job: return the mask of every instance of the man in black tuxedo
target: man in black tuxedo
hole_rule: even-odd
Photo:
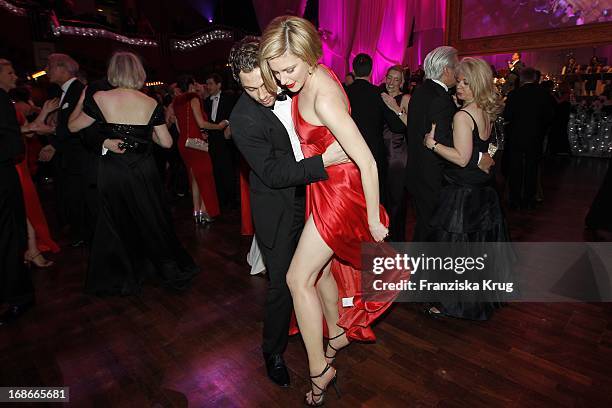
[[[250,40],[243,40],[232,47],[229,60],[234,77],[242,86],[245,91],[236,104],[230,118],[232,134],[238,148],[251,167],[250,178],[251,206],[256,238],[270,279],[266,298],[262,348],[269,378],[280,386],[289,386],[289,375],[282,356],[288,341],[288,332],[292,308],[292,298],[286,282],[286,275],[304,225],[305,209],[305,184],[327,179],[326,166],[347,162],[348,158],[337,142],[331,145],[323,155],[304,159],[291,117],[291,99],[286,95],[277,95],[266,90],[258,63],[259,42]]]
[[[21,315],[34,302],[34,292],[29,271],[24,266],[24,253],[27,247],[26,216],[22,189],[15,165],[23,157],[25,150],[14,106],[7,92],[14,88],[17,79],[10,61],[0,58],[0,255],[0,306],[7,302],[9,306],[0,316],[0,327],[5,325]]]
[[[407,139],[408,157],[406,169],[406,186],[411,195],[416,211],[416,224],[412,241],[419,242],[428,241],[431,234],[430,221],[437,207],[439,194],[443,184],[443,171],[445,164],[445,160],[423,145],[424,136],[431,130],[432,123],[437,124],[434,137],[436,141],[447,146],[452,145],[452,121],[457,108],[448,90],[456,85],[455,74],[455,68],[458,63],[457,50],[446,45],[435,49],[427,55],[424,62],[425,76],[425,82],[415,90],[411,98],[407,121]],[[480,168],[488,172],[493,162],[488,154],[481,155],[474,149],[471,160],[477,163]]]
[[[507,163],[510,193],[509,199],[511,208],[518,208],[531,209],[535,207],[537,184],[537,170],[539,161],[543,153],[543,140],[554,116],[554,105],[549,93],[536,83],[537,73],[533,68],[524,68],[520,75],[521,86],[509,94],[504,111],[504,118],[508,123],[506,133],[504,159]]]
[[[73,134],[68,129],[68,121],[82,93],[84,86],[77,78],[79,67],[78,63],[67,54],[50,54],[46,69],[50,82],[59,85],[62,91],[57,121],[55,136],[50,138],[50,144],[41,149],[39,157],[40,161],[49,161],[53,158],[56,168],[56,189],[59,211],[63,215],[62,219],[70,224],[73,241],[71,245],[75,247],[83,245],[91,236],[86,219],[85,201],[87,185],[86,176],[89,156],[81,140],[80,134]]]
[[[518,88],[520,81],[520,72],[525,68],[525,64],[521,60],[521,54],[518,52],[514,52],[508,64],[508,74],[506,75],[505,82],[503,86],[503,93],[506,95],[511,91]]]
[[[218,197],[221,206],[225,208],[236,206],[237,202],[237,178],[236,174],[237,170],[237,166],[234,162],[234,153],[235,147],[233,142],[230,138],[230,132],[227,128],[226,130],[208,130],[209,152],[212,161],[213,171]],[[222,80],[219,74],[213,73],[206,80],[206,85],[210,96],[204,102],[204,108],[208,116],[209,121],[216,124],[229,119],[231,113],[235,102],[234,98],[227,94],[222,92]]]
[[[367,144],[377,164],[381,202],[385,203],[385,196],[384,187],[386,183],[387,163],[386,152],[383,135],[384,123],[388,125],[391,131],[402,134],[405,130],[405,126],[397,114],[387,108],[381,97],[381,89],[369,82],[372,70],[372,60],[370,56],[362,53],[357,55],[352,62],[353,71],[356,77],[352,85],[346,89],[351,108],[351,116]]]

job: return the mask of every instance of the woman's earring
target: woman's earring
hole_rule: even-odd
[[[309,68],[308,73],[310,75],[312,75],[312,71],[311,68]]]

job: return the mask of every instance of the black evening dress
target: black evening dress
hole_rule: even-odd
[[[101,139],[109,138],[122,139],[130,145],[122,155],[109,151],[100,158],[98,173],[99,213],[92,245],[85,287],[86,292],[99,295],[126,295],[138,293],[146,280],[153,280],[170,289],[179,290],[187,289],[199,270],[191,257],[181,245],[175,233],[168,208],[163,200],[162,184],[153,154],[153,127],[165,123],[162,106],[158,104],[147,125],[107,123],[93,96],[89,94],[84,101],[83,111],[98,122]]]
[[[445,185],[441,191],[437,209],[431,221],[432,233],[431,241],[448,243],[448,252],[466,253],[495,252],[487,254],[494,266],[486,268],[486,276],[478,276],[480,278],[503,282],[511,282],[511,267],[516,255],[506,244],[496,245],[490,243],[510,242],[510,239],[498,194],[493,185],[492,175],[483,172],[474,162],[462,168],[448,161],[444,170]],[[444,315],[473,320],[487,320],[502,301],[493,293],[456,291],[445,295],[439,306]],[[480,138],[477,125],[473,117],[464,110],[472,119],[474,126],[472,134],[473,148],[484,154],[488,151],[489,140],[485,141]],[[458,275],[454,277],[460,280],[471,277]]]

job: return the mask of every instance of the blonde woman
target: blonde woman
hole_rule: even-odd
[[[306,207],[307,219],[296,251],[287,274],[287,282],[291,292],[298,324],[307,350],[312,389],[306,394],[305,402],[312,407],[324,404],[324,394],[329,384],[336,386],[336,371],[331,365],[338,350],[348,345],[350,340],[371,340],[375,338],[368,326],[387,309],[388,304],[370,310],[359,298],[361,258],[360,247],[363,242],[380,242],[388,235],[388,216],[380,204],[376,162],[350,115],[350,108],[341,83],[330,69],[317,63],[322,54],[321,41],[315,28],[306,20],[292,16],[282,16],[273,20],[263,33],[260,49],[260,66],[267,89],[274,93],[279,85],[295,94],[292,100],[292,116],[305,158],[324,153],[327,147],[337,140],[353,161],[348,163],[327,167],[328,179],[308,185]],[[339,292],[341,297],[346,298],[353,294],[353,307],[347,309],[339,316]],[[325,352],[323,346],[323,315],[327,326],[329,342]]]
[[[464,58],[456,68],[457,88],[457,98],[463,102],[463,107],[454,115],[452,144],[445,146],[434,139],[435,127],[425,136],[424,143],[427,148],[447,161],[444,170],[444,177],[447,183],[441,191],[437,209],[430,222],[432,233],[428,240],[436,242],[447,242],[467,248],[466,243],[501,242],[509,241],[509,237],[497,192],[492,185],[492,176],[480,169],[471,159],[474,149],[483,154],[487,152],[494,121],[502,110],[501,98],[494,86],[490,66],[483,60],[475,58]],[[475,292],[457,293],[440,300],[440,304],[429,309],[430,315],[441,314],[449,316],[477,320],[485,320],[490,317],[497,305],[495,296],[485,297]],[[499,276],[486,276],[496,282],[506,282],[509,277],[509,262],[513,255],[504,251],[505,246],[498,246],[499,253],[489,254],[489,258],[498,262],[495,268],[486,268],[487,273],[493,272]]]
[[[186,289],[198,271],[192,259],[183,248],[176,237],[169,214],[162,197],[162,185],[153,155],[153,142],[167,149],[173,142],[165,123],[163,108],[157,101],[141,92],[146,75],[138,56],[128,52],[118,52],[113,55],[108,66],[107,79],[114,89],[88,94],[84,91],[78,104],[71,116],[68,126],[72,133],[97,123],[97,136],[102,155],[98,168],[99,215],[93,240],[86,283],[86,291],[95,294],[113,294],[126,295],[138,293],[147,278],[154,278],[167,288],[178,290]]]

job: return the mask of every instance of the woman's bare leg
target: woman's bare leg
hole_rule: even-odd
[[[339,336],[344,330],[337,325],[339,318],[338,302],[339,300],[337,284],[335,279],[331,271],[331,261],[325,266],[316,286],[323,310],[323,314],[327,325],[329,338],[339,337],[329,342],[333,342],[332,346],[337,350],[349,344],[349,341],[346,335]],[[325,353],[326,356],[330,356],[330,358],[326,358],[327,363],[331,363],[336,352],[332,349],[328,347]]]
[[[27,238],[28,246],[27,253],[31,255],[35,255],[38,251],[38,250],[36,242],[36,238],[35,231],[30,221],[26,217],[27,225]]]
[[[37,267],[46,267],[51,266],[53,262],[46,259],[38,249],[36,238],[36,234],[34,229],[30,221],[26,217],[27,227],[27,238],[28,246],[27,250],[24,255],[24,260],[29,263],[30,262],[34,263]]]
[[[292,295],[296,317],[308,355],[310,375],[315,376],[320,374],[325,368],[327,363],[324,356],[323,345],[322,314],[322,305],[315,284],[319,272],[327,265],[333,253],[330,247],[324,242],[315,226],[311,215],[306,223],[287,274],[287,282]],[[316,383],[324,388],[335,374],[335,370],[331,369],[324,376],[315,380]],[[332,296],[324,289],[325,295],[324,299],[328,301]],[[334,304],[337,303],[337,290]],[[327,304],[324,308],[331,308]]]
[[[190,167],[191,184],[192,198],[194,213],[200,211],[200,204],[201,200],[199,188],[197,182],[193,173],[192,169]]]

